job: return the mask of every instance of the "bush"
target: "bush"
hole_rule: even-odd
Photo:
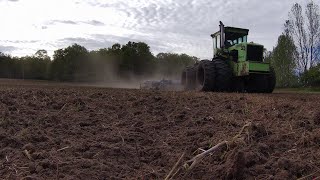
[[[311,68],[302,75],[301,78],[302,83],[306,86],[320,87],[320,64],[316,66]]]

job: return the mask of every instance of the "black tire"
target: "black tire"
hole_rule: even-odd
[[[233,77],[231,68],[227,62],[227,61],[219,59],[215,59],[212,61],[204,61],[200,62],[198,67],[197,74],[197,89],[203,91],[212,91],[223,92],[230,91],[231,89],[230,84],[232,76]]]
[[[276,79],[275,72],[273,68],[274,67],[270,67],[270,74],[266,76],[268,77],[266,78],[268,86],[266,90],[266,93],[272,93],[275,88],[276,83]]]
[[[251,74],[250,73],[249,78],[246,82],[246,92],[251,93],[265,93],[266,90],[268,86],[267,87],[266,76],[265,74]]]
[[[197,82],[196,86],[197,90],[204,91],[214,91],[215,77],[215,65],[212,61],[206,60],[205,61],[201,61],[198,66],[196,76],[196,82]]]
[[[236,92],[241,93],[245,92],[245,88],[244,79],[243,77],[233,77],[231,80],[231,88],[230,92]]]
[[[275,87],[276,81],[275,73],[273,68],[271,66],[270,69],[270,73],[268,74],[252,74],[249,76],[249,80],[247,82],[246,91],[249,93],[272,93]]]
[[[231,67],[230,66],[227,62],[226,60],[218,59],[214,59],[213,61],[215,68],[215,78],[214,87],[214,91],[220,92],[224,92],[231,91],[231,80],[233,76]]]

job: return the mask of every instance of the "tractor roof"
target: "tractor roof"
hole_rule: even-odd
[[[244,36],[248,35],[249,29],[238,28],[234,27],[225,27],[224,30],[226,38],[227,39],[232,40],[237,39]],[[220,34],[220,31],[217,32],[211,35],[211,37],[214,37]]]

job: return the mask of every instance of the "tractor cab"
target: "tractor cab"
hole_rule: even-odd
[[[245,42],[245,43],[247,42],[247,38],[248,32],[249,30],[237,28],[231,27],[226,27],[225,30],[225,40],[226,38],[224,45],[227,49],[228,48],[234,45]],[[244,30],[246,30],[246,33],[242,32],[240,32]]]
[[[218,52],[219,52],[219,49],[227,49],[235,45],[242,43],[247,43],[247,38],[249,30],[247,29],[238,28],[234,27],[224,27],[223,23],[220,20],[220,31],[217,32],[211,35],[211,36],[213,39],[213,43],[214,57],[216,57]]]

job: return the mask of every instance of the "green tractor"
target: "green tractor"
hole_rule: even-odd
[[[225,27],[223,23],[220,20],[220,30],[210,36],[213,38],[213,49],[214,55],[212,60],[203,60],[183,70],[181,82],[186,90],[214,91],[217,92],[237,92],[260,93],[272,93],[275,87],[276,80],[274,71],[269,62],[264,62],[263,52],[264,54],[264,46],[259,44],[253,43],[252,42],[248,43],[247,40],[249,30],[240,28],[230,27]]]

